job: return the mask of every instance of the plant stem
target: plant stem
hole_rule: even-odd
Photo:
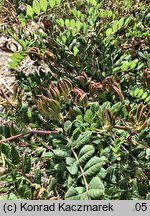
[[[59,131],[50,131],[36,130],[32,130],[19,134],[6,138],[2,140],[0,140],[0,143],[6,142],[14,139],[22,137],[28,134],[46,134],[59,133]]]
[[[82,174],[83,178],[85,184],[86,192],[88,192],[88,184],[86,179],[85,174],[81,165],[80,164],[78,157],[71,144],[68,145],[70,145],[71,150],[74,155],[75,158],[78,164]],[[68,142],[69,143],[70,142],[69,138],[67,138]]]

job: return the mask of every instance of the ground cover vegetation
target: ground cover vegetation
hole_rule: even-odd
[[[45,0],[21,1],[15,0],[13,1],[1,1],[1,10],[5,15],[7,25],[3,25],[2,33],[10,36],[21,46],[21,50],[14,49],[10,58],[9,69],[16,73],[16,83],[13,88],[13,94],[7,97],[1,88],[1,99],[0,151],[1,155],[0,160],[1,165],[4,169],[0,176],[0,180],[3,184],[0,189],[3,199],[71,199],[75,200],[116,199],[150,199],[150,85],[150,56],[149,52],[150,20],[150,10],[148,1],[116,0],[112,1],[96,0],[65,1],[61,0]],[[37,69],[27,74],[18,68],[25,56],[30,57]],[[27,26],[33,22],[39,26],[33,31],[27,32]],[[11,49],[6,42],[5,49]],[[48,71],[43,70],[48,67]],[[16,24],[15,28],[12,24]]]

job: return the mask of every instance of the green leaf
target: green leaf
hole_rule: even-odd
[[[24,48],[26,48],[28,45],[28,41],[21,39],[17,39],[16,41]],[[28,54],[24,51],[22,51],[18,53],[24,57]]]
[[[137,192],[138,192],[138,183],[137,178],[134,178],[132,181],[132,191]]]
[[[146,59],[147,59],[145,53],[139,51],[138,54],[141,58]]]
[[[31,169],[31,158],[30,157],[26,152],[23,157],[23,163],[22,168],[24,173],[29,173]]]
[[[46,12],[47,10],[48,4],[47,0],[40,0],[40,5],[43,12]]]
[[[103,113],[104,111],[105,113],[106,109],[110,109],[111,107],[110,103],[111,102],[107,101],[106,102],[105,101],[101,107]]]
[[[13,53],[10,57],[10,62],[9,60],[8,65],[9,69],[16,69],[16,68],[19,64],[24,58],[26,55],[24,52],[20,52],[19,54],[18,52],[16,53],[17,52]]]
[[[0,200],[19,200],[19,199],[16,195],[15,193],[7,193],[9,194],[4,194],[4,195],[0,197]]]
[[[124,25],[124,17],[122,17],[118,22],[118,27],[119,29],[123,27]]]
[[[116,171],[115,166],[109,166],[107,169],[107,175],[109,179],[112,183],[116,183]]]
[[[26,10],[26,16],[29,17],[33,18],[34,14],[34,12],[31,6],[29,5],[27,5]]]
[[[83,193],[79,193],[77,189],[72,186],[68,189],[68,190],[65,195],[65,199],[68,200],[88,200],[88,197],[86,192],[84,192],[85,190],[83,187],[82,192]]]
[[[133,93],[134,96],[137,96],[139,92],[140,89],[138,88],[136,88]]]
[[[145,100],[145,102],[149,102],[150,100],[150,96],[148,96]]]
[[[125,0],[124,3],[125,7],[128,8],[132,7],[132,0]]]
[[[34,176],[34,181],[35,183],[40,184],[41,182],[41,171],[38,167],[34,172],[35,178]]]
[[[66,157],[66,164],[69,165],[73,164],[76,160],[74,159],[76,158],[70,157]]]
[[[22,185],[22,186],[18,188],[19,195],[24,198],[26,198],[28,197],[25,197],[25,193],[28,189],[28,186],[26,185]]]
[[[12,162],[15,166],[16,165],[19,163],[19,154],[15,146],[13,145],[12,144],[11,151],[11,156]]]
[[[1,145],[1,149],[0,149],[2,153],[6,155],[6,157],[9,157],[11,150],[10,145],[7,143],[2,143]]]
[[[45,152],[42,154],[42,158],[49,158],[53,157],[54,153],[53,155],[53,152]]]
[[[33,0],[33,4],[32,5],[33,7],[33,11],[38,15],[39,15],[41,11],[41,7],[39,1],[37,0]]]
[[[144,157],[148,160],[150,160],[150,150],[149,147],[146,151],[146,156]]]
[[[66,43],[67,39],[68,38],[64,35],[61,36],[63,43]]]
[[[48,192],[55,191],[57,180],[53,177],[52,176],[49,182],[48,188]]]
[[[86,33],[88,28],[88,26],[84,21],[83,26],[83,32]]]
[[[76,196],[77,198],[76,199],[78,200],[78,194],[77,190],[73,187],[71,186],[68,191],[67,191],[65,195],[65,199],[68,200],[66,199],[73,200]]]
[[[56,2],[56,0],[49,0],[50,7],[53,8],[55,6]]]
[[[90,0],[88,1],[92,6],[96,6],[97,2],[96,0]]]
[[[70,20],[68,19],[66,19],[65,22],[66,27],[69,28],[70,26]]]
[[[100,171],[97,176],[101,179],[105,178],[107,174],[107,172],[102,166],[100,170]]]
[[[69,175],[68,179],[67,180],[67,188],[70,188],[71,186],[75,186],[76,184],[75,180],[73,175]]]
[[[89,108],[85,113],[84,118],[85,122],[90,123],[94,122],[93,121],[93,117],[94,117],[93,113]]]
[[[99,199],[103,196],[101,195],[104,195],[105,189],[104,185],[100,179],[100,178],[96,176],[97,177],[95,177],[91,180],[89,184],[89,188],[88,195],[93,199]]]
[[[130,69],[134,69],[136,66],[138,62],[138,59],[136,59],[130,62]]]
[[[140,70],[143,66],[144,68],[144,63],[138,62],[138,64],[136,68],[138,70]]]
[[[67,168],[70,174],[72,175],[76,175],[78,172],[78,166],[76,161],[68,167]]]
[[[133,18],[133,15],[129,15],[131,16],[127,17],[127,19],[125,19],[124,26],[126,26],[127,27],[130,22]]]
[[[25,27],[26,23],[26,19],[24,14],[20,13],[22,14],[20,14],[16,17],[18,18],[20,23],[22,26],[23,27]],[[34,13],[34,12],[33,11],[33,13]],[[32,18],[32,17],[31,16],[31,18]]]
[[[91,131],[87,131],[83,133],[84,134],[79,135],[78,139],[76,141],[75,140],[73,144],[74,148],[75,149],[76,149],[83,146],[83,145],[88,144],[89,141],[91,137],[92,133]]]
[[[73,107],[72,113],[72,117],[74,120],[76,116],[81,115],[82,117],[82,112],[76,105],[75,107]]]
[[[62,0],[56,0],[54,1],[58,4],[56,5],[60,5],[60,4]]]
[[[82,25],[82,24],[78,19],[75,24],[77,29],[79,30],[77,31],[79,31]]]
[[[130,67],[130,62],[126,61],[123,61],[123,64],[121,66],[121,70],[125,71],[129,69],[128,68]]]
[[[75,45],[73,48],[73,53],[75,57],[79,51],[78,47]]]
[[[138,94],[137,96],[140,97],[142,96],[144,92],[143,89],[139,89]]]
[[[90,106],[91,111],[95,113],[96,112],[98,111],[100,106],[99,107],[99,102],[92,102],[92,104]]]
[[[59,157],[66,157],[67,155],[67,153],[65,151],[61,150],[57,149],[59,150],[53,150],[54,154]]]
[[[147,91],[146,93],[145,91],[143,95],[142,94],[142,99],[145,99],[148,95]]]
[[[29,189],[27,185],[26,188],[24,195],[24,198],[29,200],[30,199],[31,201],[32,197],[31,199],[32,196],[32,193],[30,187]]]
[[[77,12],[78,12],[74,7],[72,10],[71,8],[71,13],[76,17],[77,16]]]
[[[29,120],[30,122],[34,121],[32,119],[32,113],[29,109],[26,113]]]
[[[64,27],[65,22],[63,22],[65,21],[61,18],[57,20],[57,23],[62,27]]]
[[[77,121],[81,123],[82,122],[83,124],[83,116],[81,115],[77,115],[76,118]]]
[[[74,19],[71,19],[70,24],[71,28],[74,28],[76,25],[76,23]]]
[[[104,160],[105,156],[104,158],[100,158],[96,156],[94,156],[94,157],[90,159],[84,167],[84,172],[86,176],[90,176],[91,177],[99,173],[100,170],[102,165],[104,164],[105,158]]]
[[[122,107],[122,103],[120,102],[118,102],[114,104],[110,109],[111,114],[113,114],[115,111],[115,113],[121,109]]]
[[[58,149],[53,150],[53,152],[56,156],[61,157],[66,157],[71,155],[71,151],[69,147],[64,145],[59,145]]]
[[[73,130],[72,134],[73,138],[74,136],[78,137],[82,132],[82,131],[80,127],[78,127],[74,130]]]
[[[112,27],[114,32],[115,31],[119,28],[118,27],[119,21],[117,20],[115,20]]]
[[[106,31],[106,35],[107,37],[110,36],[113,31],[112,28],[108,28]]]
[[[84,146],[83,146],[79,153],[78,157],[79,159],[79,163],[80,161],[81,165],[87,162],[93,155],[95,151],[95,148],[91,145],[86,145]]]
[[[66,171],[66,164],[63,162],[59,163],[57,163],[54,167],[54,169],[62,173],[65,171]]]

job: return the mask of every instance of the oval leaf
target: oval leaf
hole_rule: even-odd
[[[40,0],[40,5],[43,12],[46,12],[48,4],[47,0]]]
[[[90,198],[96,200],[94,199],[98,199],[102,198],[103,194],[104,196],[105,189],[104,185],[100,179],[100,178],[96,176],[97,177],[95,177],[90,181],[89,185],[89,189],[88,194],[90,197]]]
[[[93,121],[93,117],[94,117],[93,113],[89,108],[85,113],[84,118],[85,122],[90,123],[94,122]]]
[[[40,4],[38,0],[33,0],[33,10],[38,16],[40,14],[41,10],[41,8]]]
[[[108,28],[106,31],[106,36],[110,36],[112,32],[112,28]]]
[[[89,145],[85,145],[80,151],[78,156],[79,160],[80,163],[83,164],[89,160],[93,155],[95,151],[95,148],[93,146]]]
[[[23,157],[23,167],[22,168],[24,173],[29,173],[31,169],[31,159],[28,154],[25,153]]]
[[[75,57],[79,51],[78,47],[75,45],[73,48],[73,53]]]
[[[34,173],[35,175],[35,181],[34,179],[35,183],[40,184],[41,182],[41,170],[38,168],[37,168]]]
[[[54,7],[56,3],[55,0],[49,0],[50,7],[53,8]]]
[[[100,170],[102,165],[104,164],[104,159],[102,159],[96,156],[94,156],[94,157],[90,159],[87,163],[84,168],[84,172],[86,176],[90,176],[91,177],[99,173]]]
[[[16,165],[19,163],[19,154],[15,146],[12,146],[11,149],[11,154],[12,162],[15,166]]]
[[[84,145],[88,143],[91,137],[92,133],[91,131],[87,131],[85,132],[78,137],[78,138],[74,143],[74,149],[76,149],[83,146]]]
[[[88,200],[88,197],[86,192],[80,193],[79,193],[77,189],[72,186],[71,186],[65,195],[65,199],[68,200]],[[83,190],[84,191],[85,191],[84,187]]]
[[[27,17],[29,17],[33,18],[34,14],[34,12],[31,6],[29,5],[27,5],[26,9],[26,13]]]
[[[73,164],[72,163],[70,167],[67,167],[68,170],[71,175],[76,175],[78,172],[78,166],[76,160]]]

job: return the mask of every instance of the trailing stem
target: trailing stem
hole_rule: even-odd
[[[85,174],[81,165],[80,164],[78,157],[71,144],[69,144],[71,149],[72,152],[78,164],[82,174],[83,178],[85,184],[86,192],[88,192],[88,184],[86,179]],[[68,143],[70,143],[70,141],[68,137],[67,139]]]

